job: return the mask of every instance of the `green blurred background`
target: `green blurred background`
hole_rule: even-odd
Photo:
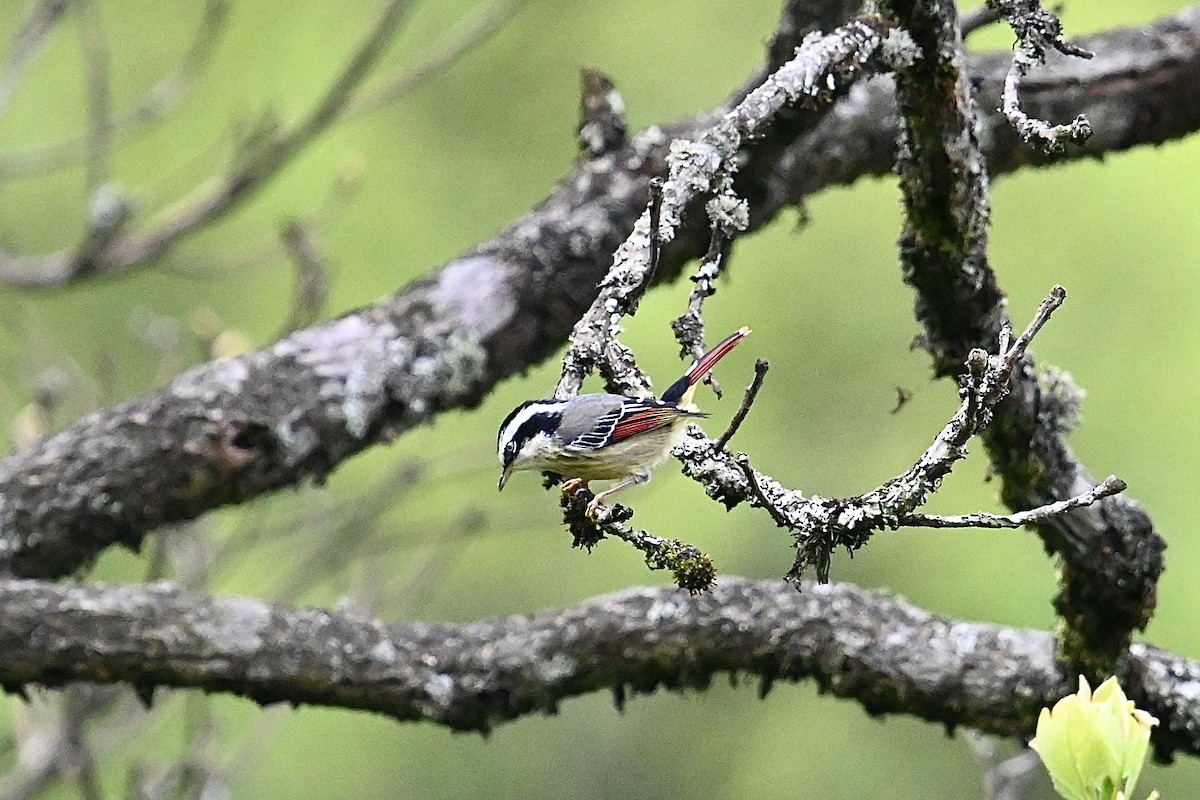
[[[310,216],[333,280],[326,317],[374,301],[482,240],[540,200],[574,161],[579,67],[598,66],[618,81],[634,130],[713,107],[757,65],[782,3],[703,0],[560,2],[532,0],[498,34],[411,94],[325,134],[261,194],[221,224],[190,239],[146,271],[53,292],[0,291],[0,414],[14,421],[48,379],[63,387],[55,427],[86,411],[145,391],[208,354],[190,322],[201,309],[255,346],[270,344],[288,314],[293,278],[275,235],[282,219]],[[362,714],[310,708],[261,710],[246,701],[178,694],[124,718],[132,739],[103,757],[103,785],[117,795],[132,764],[157,765],[179,759],[200,720],[210,734],[200,750],[241,797],[696,797],[956,798],[980,796],[980,765],[963,738],[910,718],[870,719],[857,705],[819,697],[811,684],[779,685],[761,702],[753,685],[719,683],[707,692],[633,697],[622,715],[605,694],[568,701],[556,717],[526,717],[484,738]],[[1016,320],[1024,323],[1053,283],[1065,284],[1071,298],[1035,343],[1038,358],[1069,371],[1089,394],[1072,444],[1096,476],[1119,473],[1170,542],[1158,613],[1144,639],[1196,659],[1199,547],[1191,534],[1200,452],[1196,416],[1200,234],[1200,136],[1189,141],[999,179],[993,197],[992,259]],[[176,576],[214,589],[312,604],[353,603],[387,619],[469,620],[566,605],[626,586],[669,583],[621,543],[605,542],[590,555],[570,549],[554,499],[526,474],[496,495],[495,427],[514,403],[549,392],[559,372],[552,361],[499,387],[478,410],[453,414],[342,466],[324,488],[303,487],[162,535],[172,560],[194,547],[204,568]],[[901,222],[894,180],[867,180],[811,198],[806,228],[795,211],[738,245],[732,273],[707,308],[712,338],[747,323],[756,334],[721,366],[727,399],[702,398],[715,432],[725,424],[758,356],[773,362],[766,389],[737,442],[761,468],[810,493],[855,494],[902,470],[927,444],[957,404],[953,385],[929,381],[927,356],[908,347],[917,331],[893,246]],[[231,143],[268,111],[292,121],[318,96],[373,20],[378,3],[313,0],[307,3],[235,2],[211,64],[178,109],[115,151],[111,180],[144,208],[156,208],[230,163]],[[1055,569],[1029,532],[898,532],[879,535],[853,559],[836,557],[832,578],[887,589],[931,610],[963,618],[1050,630]],[[789,541],[764,515],[741,508],[727,515],[668,464],[651,485],[629,493],[640,526],[702,546],[725,574],[776,579],[791,565]],[[79,18],[69,14],[30,67],[0,122],[0,154],[78,134],[87,123]],[[114,108],[127,108],[177,62],[202,14],[196,1],[92,0],[111,45]],[[85,170],[76,166],[0,183],[0,241],[21,252],[41,252],[75,241],[86,220]],[[626,336],[661,387],[682,371],[667,323],[683,309],[688,283],[652,292]],[[1073,2],[1063,16],[1071,34],[1145,22],[1184,7],[1178,0]],[[419,4],[386,59],[387,69],[407,63],[475,5],[445,0]],[[948,513],[1000,508],[978,452],[948,480],[929,510]],[[1171,798],[1200,793],[1200,764],[1188,760],[1147,771],[1141,785]],[[146,559],[113,552],[92,573],[96,579],[137,581],[146,575]],[[0,7],[0,41],[10,41],[30,4],[16,1]],[[0,731],[31,713],[19,701],[5,698]],[[973,45],[1009,48],[1012,36],[996,28]],[[911,402],[892,415],[898,385],[913,393]]]

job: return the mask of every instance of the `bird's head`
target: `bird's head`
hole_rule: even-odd
[[[500,426],[498,437],[498,455],[502,468],[498,488],[502,490],[513,472],[524,469],[539,469],[543,467],[543,460],[551,451],[554,435],[562,419],[565,402],[549,400],[527,401],[513,410]]]

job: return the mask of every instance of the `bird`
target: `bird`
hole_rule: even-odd
[[[505,418],[498,432],[497,448],[502,470],[497,487],[502,491],[514,471],[531,470],[553,473],[567,480],[562,491],[573,492],[597,480],[617,480],[614,486],[594,496],[586,511],[593,521],[605,499],[624,488],[649,481],[652,470],[664,462],[681,437],[688,420],[709,416],[692,404],[695,389],[719,361],[752,332],[749,327],[741,327],[699,358],[660,398],[630,396],[605,393],[583,394],[564,400],[530,400],[519,405]]]

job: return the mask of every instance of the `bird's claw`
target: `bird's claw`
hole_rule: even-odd
[[[573,478],[564,482],[561,487],[561,490],[564,495],[573,495],[579,491],[588,487],[588,482],[578,478]]]
[[[585,517],[591,522],[598,525],[609,520],[611,516],[611,509],[602,502],[604,493],[593,496],[585,508]],[[573,499],[579,492],[589,490],[588,482],[579,478],[572,478],[562,484],[562,492],[564,496]]]
[[[586,516],[592,523],[599,524],[605,522],[611,515],[611,509],[601,502],[601,496],[595,496],[588,504],[585,511]]]
[[[633,513],[624,506],[616,505],[609,506],[604,502],[612,490],[599,493],[591,497],[584,510],[584,517],[594,525],[598,526],[612,522],[620,522],[627,519]],[[580,492],[590,491],[588,481],[578,478],[567,479],[560,487],[564,498],[564,504],[575,502]]]

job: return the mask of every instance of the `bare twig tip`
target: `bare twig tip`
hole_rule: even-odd
[[[1103,483],[1102,486],[1108,489],[1110,489],[1112,494],[1117,494],[1125,491],[1129,488],[1125,481],[1114,475],[1110,475]]]
[[[769,369],[769,362],[758,358],[755,365],[755,375],[745,393],[742,402],[726,430],[718,440],[716,446],[717,451],[725,450],[730,440],[736,433],[747,416],[764,382],[766,373]],[[744,336],[750,333],[749,327],[743,327],[738,332]],[[743,453],[740,458],[746,458]]]

